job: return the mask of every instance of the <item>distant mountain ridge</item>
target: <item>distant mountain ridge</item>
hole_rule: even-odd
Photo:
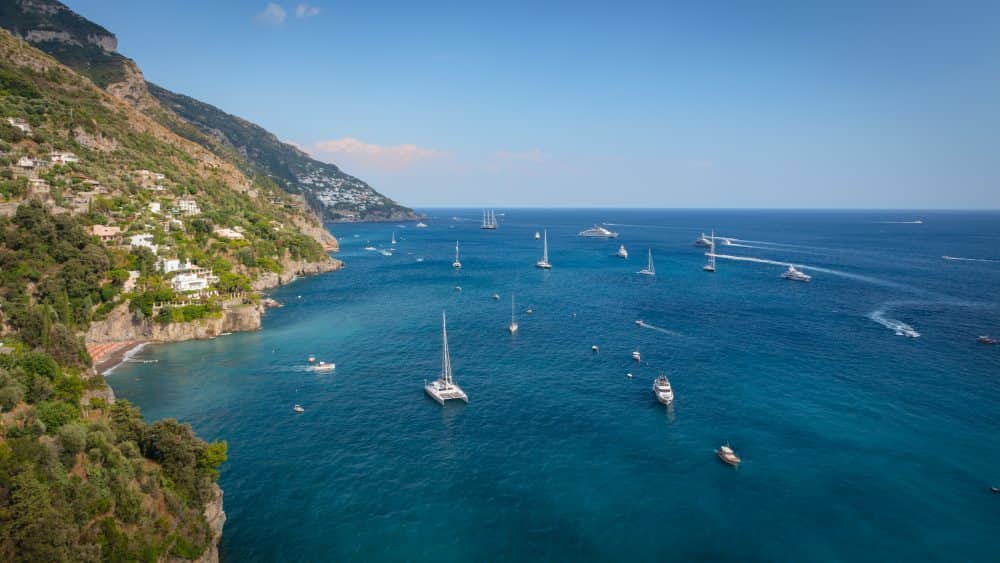
[[[410,209],[381,194],[363,181],[342,171],[336,165],[318,161],[259,126],[211,105],[146,82],[134,61],[116,52],[117,40],[113,33],[76,13],[57,0],[0,0],[0,26],[90,78],[94,83],[143,111],[180,136],[199,144],[235,165],[248,176],[266,176],[286,192],[302,196],[309,206],[328,221],[393,221],[414,220],[420,217]]]
[[[318,161],[291,144],[281,142],[274,134],[255,124],[211,105],[147,82],[150,94],[166,107],[207,135],[237,151],[254,168],[247,173],[257,172],[266,174],[287,192],[303,195],[312,207],[331,220],[384,220],[388,221],[411,220],[419,218],[413,211],[380,194],[363,181],[342,171],[336,165]]]

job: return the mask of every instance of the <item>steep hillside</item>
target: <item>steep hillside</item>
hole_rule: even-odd
[[[292,145],[279,141],[275,135],[246,120],[226,113],[218,108],[186,96],[174,93],[150,83],[149,92],[164,105],[205,134],[236,150],[250,166],[250,173],[259,171],[269,176],[288,192],[303,195],[314,209],[321,210],[328,219],[336,221],[359,220],[380,221],[416,220],[418,216],[411,210],[378,193],[366,183],[341,171],[337,166],[316,160]]]
[[[252,123],[189,97],[146,83],[137,64],[116,52],[117,40],[108,30],[78,15],[56,0],[0,0],[0,26],[56,58],[119,98],[130,103],[178,135],[199,144],[252,178],[266,178],[285,191],[301,198],[327,221],[394,221],[417,219],[416,213],[376,191],[364,182],[341,171],[337,166],[315,160],[292,145],[279,141],[275,135]]]

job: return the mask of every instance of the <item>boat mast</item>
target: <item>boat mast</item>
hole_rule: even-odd
[[[459,242],[460,241],[456,240],[455,255],[455,262],[458,263],[459,261]]]
[[[542,260],[544,263],[548,263],[547,242],[547,228],[544,232],[543,245],[543,255]]]
[[[715,244],[714,229],[713,229],[711,238],[709,258],[709,265],[713,272],[716,267]]]
[[[655,272],[651,251],[651,247],[649,250],[648,248],[648,259],[647,270],[652,273]]]
[[[452,385],[452,370],[449,351],[446,327],[446,316],[444,311],[442,311],[442,330],[443,338],[442,359],[441,378],[444,383],[448,385]]]
[[[511,323],[512,327],[515,323],[516,325],[515,310],[515,297],[513,293],[512,295],[512,318]]]

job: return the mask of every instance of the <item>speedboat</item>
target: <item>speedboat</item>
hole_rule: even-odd
[[[329,362],[320,361],[312,367],[313,371],[333,371],[336,367],[335,363]]]
[[[541,239],[541,235],[540,233],[536,231],[534,235],[534,240],[539,240]]]
[[[418,222],[415,226],[418,228],[426,228],[428,225],[422,222]]]
[[[992,492],[1000,494],[1000,487],[996,486],[992,486],[991,489]]]
[[[639,350],[634,350],[631,354],[632,359],[636,361],[641,361],[641,357],[640,352]]]
[[[731,246],[732,244],[732,239],[728,238],[720,237],[721,243],[725,246]]]
[[[653,387],[654,394],[659,402],[665,405],[668,405],[672,403],[674,399],[674,394],[668,378],[664,375],[660,375],[654,380]]]
[[[301,405],[297,404],[296,403],[293,407],[293,411],[297,413],[301,413],[305,410]]]
[[[623,259],[627,259],[628,257],[628,253],[624,245],[620,245],[620,246],[616,253],[616,256],[621,258]]]
[[[641,327],[645,326],[645,324],[643,320],[636,320],[635,323],[636,325]]]
[[[710,247],[712,244],[711,240],[703,233],[694,241],[694,245],[704,247]]]
[[[392,256],[393,254],[392,250],[384,249],[380,251],[381,254],[385,256]]]
[[[599,347],[596,345],[592,345],[591,350],[596,353],[597,352],[599,351]]]
[[[617,238],[618,234],[598,225],[594,225],[594,226],[578,233],[579,236],[593,238]]]
[[[789,265],[789,269],[781,274],[781,277],[793,281],[808,282],[811,280],[811,276],[797,269],[793,265]]]
[[[727,442],[726,444],[720,446],[717,452],[718,457],[726,464],[736,467],[741,463],[741,459],[733,450]]]
[[[977,342],[984,344],[988,344],[992,345],[997,343],[997,341],[989,336],[980,336],[977,338]]]
[[[494,301],[495,300],[499,300],[500,299],[500,295],[498,293],[494,293],[492,297]]]
[[[530,306],[526,311],[526,314],[533,314],[533,310]]]
[[[631,372],[627,372],[626,375],[627,378],[633,378],[633,374]]]
[[[377,248],[373,246],[366,246],[364,249],[364,250],[369,251],[377,251]]]

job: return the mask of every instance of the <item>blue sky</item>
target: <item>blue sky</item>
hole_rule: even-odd
[[[763,2],[405,2],[68,0],[70,7],[118,34],[120,52],[137,60],[149,80],[255,122],[322,159],[335,163],[403,203],[418,206],[814,207],[863,208],[1000,208],[1000,2]]]

